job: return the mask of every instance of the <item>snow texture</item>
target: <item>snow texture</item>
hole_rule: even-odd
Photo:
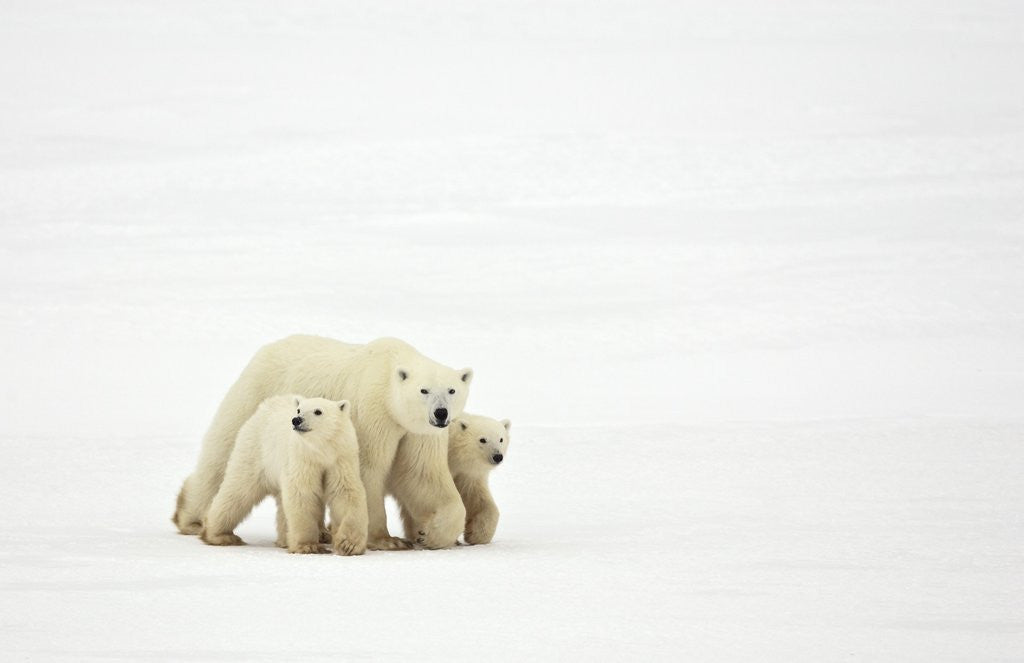
[[[4,660],[348,660],[362,658],[449,660],[1010,660],[1024,656],[1024,99],[1024,8],[1015,2],[472,2],[8,2],[0,4],[0,327],[2,341],[0,647]],[[175,533],[168,516],[217,403],[257,346],[297,331],[354,341],[398,335],[441,362],[476,369],[469,410],[514,421],[509,459],[491,477],[503,515],[494,544],[441,551],[300,557],[275,549],[271,503],[264,505],[238,530],[249,546],[219,550]]]

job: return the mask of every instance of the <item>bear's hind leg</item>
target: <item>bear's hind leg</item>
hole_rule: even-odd
[[[201,535],[202,540],[211,545],[240,545],[245,543],[233,533],[234,529],[267,494],[258,478],[251,473],[238,468],[235,472],[229,470],[209,509]]]
[[[175,510],[171,520],[178,527],[180,534],[193,535],[201,534],[202,524],[198,517],[190,512],[187,508],[189,483],[190,476],[184,482],[177,497]]]

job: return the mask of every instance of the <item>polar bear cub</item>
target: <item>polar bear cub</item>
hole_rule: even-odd
[[[345,555],[362,554],[367,548],[367,510],[365,490],[360,478],[358,445],[348,402],[281,394],[264,400],[240,429],[225,471],[224,479],[212,502],[201,534],[202,540],[211,545],[238,545],[244,543],[232,531],[266,495],[274,495],[278,503],[277,544],[293,553],[319,553],[328,551],[319,543],[325,506],[331,510],[331,536],[335,551]]]
[[[498,522],[499,510],[489,490],[488,479],[490,472],[503,461],[508,452],[511,422],[507,419],[500,421],[482,416],[464,413],[450,426],[448,444],[448,461],[449,469],[466,510],[463,538],[467,544],[484,544],[492,541]],[[403,510],[403,517],[407,538],[416,540],[417,528],[421,526]]]

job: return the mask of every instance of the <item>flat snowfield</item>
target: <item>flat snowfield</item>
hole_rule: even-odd
[[[1014,2],[692,2],[148,3],[101,1],[87,3],[5,2],[0,6],[0,507],[0,660],[497,660],[998,661],[1024,658],[1024,6]],[[248,546],[218,549],[177,533],[169,520],[180,483],[192,471],[203,434],[228,387],[259,345],[299,331],[356,342],[397,335],[444,364],[476,369],[468,411],[513,420],[509,459],[491,475],[502,518],[493,544],[440,551],[374,552],[358,558],[290,555],[274,547],[272,503],[263,504],[238,530]]]

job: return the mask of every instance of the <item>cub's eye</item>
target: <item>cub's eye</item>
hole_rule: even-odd
[[[451,395],[455,394],[455,389],[449,389],[448,392]]]
[[[297,414],[301,414],[301,410],[299,409],[296,410]]]
[[[318,416],[322,415],[322,411],[318,409],[314,411],[314,413],[317,417]]]
[[[482,444],[484,444],[486,443],[486,439],[484,438],[480,438],[479,442]]]
[[[499,440],[499,444],[503,443],[503,438],[500,438]]]
[[[426,389],[421,389],[420,392],[422,394],[429,394],[429,391]]]

